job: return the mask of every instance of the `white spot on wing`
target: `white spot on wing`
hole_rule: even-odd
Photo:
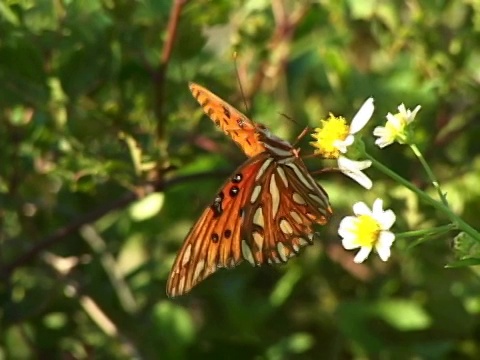
[[[296,211],[292,210],[291,212],[290,210],[290,215],[294,220],[296,223],[301,224],[302,224],[302,219],[301,217]]]
[[[273,160],[273,158],[267,158],[262,165],[258,171],[255,178],[255,181],[259,181],[258,180],[264,173]]]
[[[253,204],[257,200],[262,188],[261,185],[256,185],[253,190],[251,195],[250,202]]]
[[[200,273],[204,268],[205,262],[204,260],[200,260],[196,265],[193,276],[192,282],[194,285],[197,281],[198,276],[199,278]]]
[[[284,185],[288,188],[288,181],[284,170],[279,166],[278,168],[277,166],[277,172],[279,175]]]
[[[272,250],[268,255],[268,256],[267,260],[269,264],[280,264],[283,262],[278,258],[277,253],[278,252],[274,252],[273,249]]]
[[[204,275],[206,277],[213,273],[215,269],[215,266],[213,265],[211,266],[205,270]]]
[[[293,158],[291,150],[286,150],[271,146],[271,145],[266,143],[265,146],[270,152],[275,154],[277,157],[288,158]]]
[[[274,177],[273,173],[270,179],[270,184],[269,188],[270,194],[272,198],[272,217],[275,218],[277,213],[279,209],[280,201],[280,197],[279,190],[276,183],[275,179],[275,175]]]
[[[297,253],[298,253],[300,249],[299,245],[295,242],[292,244],[293,250]]]
[[[302,196],[299,194],[295,192],[292,197],[294,202],[298,204],[305,205],[306,203]]]
[[[307,187],[312,190],[314,189],[313,185],[307,180],[301,170],[293,163],[289,163],[285,165],[288,166],[292,169],[299,180]]]
[[[190,261],[191,253],[191,244],[188,244],[183,255],[181,265],[184,266]]]
[[[252,234],[252,236],[258,250],[261,251],[262,251],[264,242],[264,238],[259,232],[255,231]]]
[[[293,233],[293,229],[291,225],[286,219],[282,219],[280,222],[280,228],[284,234],[291,234]]]
[[[308,241],[303,238],[299,238],[299,242],[300,246],[305,246],[310,244]]]
[[[242,250],[242,256],[253,266],[255,266],[255,263],[252,252],[245,240],[242,240],[241,246]]]
[[[308,194],[308,196],[319,204],[321,204],[321,205],[325,204],[325,201],[318,196],[314,194]]]
[[[278,254],[279,254],[282,261],[285,262],[288,260],[287,253],[287,249],[284,245],[284,244],[280,242],[278,243],[277,244],[277,248]]]
[[[184,292],[185,280],[185,276],[182,276],[180,279],[178,286],[175,290],[179,293],[180,293]]]
[[[261,207],[258,207],[254,214],[253,221],[253,223],[263,228],[264,226],[264,221],[263,212]]]

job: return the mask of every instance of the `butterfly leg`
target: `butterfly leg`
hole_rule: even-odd
[[[324,168],[314,171],[309,172],[313,175],[317,175],[327,173],[337,172],[341,172],[342,171],[338,168],[328,167],[330,168]],[[306,156],[302,157],[305,158]],[[309,156],[308,154],[307,156]]]
[[[294,141],[292,146],[295,147],[301,139],[307,135],[312,129],[313,128],[306,126],[302,131],[297,137],[295,141]]]

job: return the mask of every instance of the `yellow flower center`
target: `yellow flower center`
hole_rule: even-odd
[[[378,222],[373,218],[369,215],[361,215],[357,217],[356,225],[356,229],[354,231],[356,235],[358,240],[358,244],[361,246],[372,246],[378,239],[380,231],[380,227]]]
[[[387,136],[390,141],[395,141],[393,140],[397,139],[401,141],[405,140],[405,129],[407,125],[407,121],[405,117],[402,113],[398,113],[393,116],[399,121],[399,124],[394,124],[393,122],[389,121],[385,124],[385,129],[388,135]]]
[[[325,158],[335,159],[339,157],[340,152],[334,145],[336,140],[344,141],[349,134],[350,129],[346,122],[345,118],[341,117],[336,117],[330,113],[328,120],[321,120],[321,126],[315,129],[315,133],[311,135],[316,141],[310,143],[315,149],[315,154],[319,154]]]

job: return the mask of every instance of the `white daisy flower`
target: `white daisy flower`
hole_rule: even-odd
[[[354,135],[360,131],[369,121],[374,111],[373,98],[369,98],[363,104],[354,117],[350,125],[347,125],[345,118],[341,117],[337,117],[329,113],[329,118],[325,120],[321,120],[321,127],[316,128],[312,137],[316,140],[310,144],[315,148],[315,154],[318,154],[325,158],[332,159],[337,159],[339,168],[343,173],[356,181],[361,185],[368,189],[372,188],[372,181],[361,171],[371,166],[371,161],[367,160],[363,161],[357,161],[351,160],[341,154],[346,154],[348,146],[352,145],[354,141]]]
[[[376,127],[373,132],[373,135],[379,137],[374,143],[381,148],[383,148],[391,144],[396,141],[402,144],[407,142],[408,134],[406,130],[408,126],[415,118],[418,112],[421,108],[420,104],[412,111],[406,108],[403,102],[398,108],[399,112],[394,115],[388,113],[386,117],[387,121],[384,127],[380,126]]]
[[[353,144],[354,140],[354,135],[364,128],[370,119],[374,111],[373,98],[368,98],[363,104],[352,120],[349,129],[347,136],[343,139],[338,139],[334,141],[333,145],[342,153],[347,153],[347,147]]]
[[[392,210],[383,210],[383,200],[377,198],[373,205],[371,211],[366,204],[362,202],[357,202],[353,207],[354,216],[348,216],[343,218],[339,226],[338,234],[342,237],[342,244],[345,249],[350,250],[360,248],[354,259],[354,263],[362,263],[369,255],[373,248],[383,261],[387,261],[391,253],[390,249],[395,239],[395,235],[389,230],[396,220],[396,216]]]

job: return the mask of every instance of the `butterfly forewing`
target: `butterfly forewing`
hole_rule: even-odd
[[[189,85],[192,94],[202,107],[204,111],[212,120],[219,127],[239,146],[248,157],[252,157],[265,151],[265,147],[259,140],[259,136],[258,127],[242,113],[214,94],[200,85],[191,82]]]

